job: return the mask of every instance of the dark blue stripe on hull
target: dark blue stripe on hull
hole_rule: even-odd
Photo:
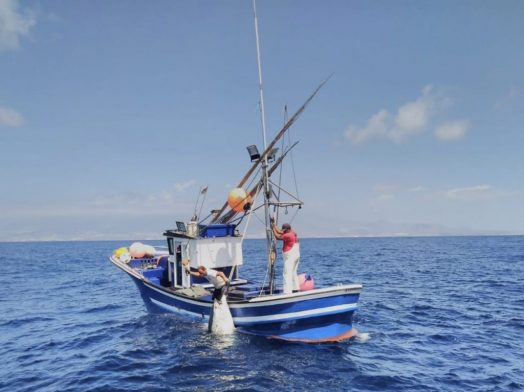
[[[328,296],[322,298],[308,299],[307,297],[293,302],[272,305],[265,302],[258,302],[262,306],[241,307],[237,308],[232,304],[231,310],[233,317],[252,317],[299,312],[347,304],[356,304],[359,298],[359,294],[340,294],[342,295]]]
[[[193,317],[200,318],[208,317],[211,309],[211,297],[210,295],[207,301],[197,301],[201,303],[191,303],[183,300],[169,293],[160,293],[147,285],[142,281],[133,277],[133,280],[137,286],[148,310],[154,313],[164,313],[169,312],[186,314]]]
[[[327,316],[323,316],[316,318],[310,318],[290,321],[282,323],[270,323],[238,328],[239,331],[262,336],[293,340],[325,340],[345,334],[353,328],[352,324],[354,311]]]

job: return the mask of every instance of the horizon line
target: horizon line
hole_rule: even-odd
[[[504,234],[493,234],[407,234],[395,235],[391,234],[377,235],[354,235],[332,236],[303,236],[302,239],[354,239],[391,238],[432,238],[455,237],[515,237],[524,236],[524,233],[520,234]],[[162,241],[166,239],[160,238],[155,239],[151,238],[145,239],[134,239],[130,238],[128,239],[63,239],[41,240],[37,239],[25,240],[0,240],[0,244],[3,243],[41,243],[64,242],[111,242],[128,241],[132,242],[143,241]],[[247,237],[246,240],[264,240],[266,237]]]

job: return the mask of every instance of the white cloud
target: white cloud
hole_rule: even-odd
[[[194,180],[189,180],[183,183],[176,183],[175,186],[175,190],[180,193],[183,192],[194,185],[197,182]]]
[[[373,187],[373,191],[379,193],[390,193],[399,189],[399,185],[397,184],[377,184]]]
[[[29,12],[25,12],[25,15],[19,12],[18,0],[0,0],[0,51],[4,51],[18,49],[20,44],[19,41],[22,36],[27,36],[31,28],[35,23],[34,15]]]
[[[447,142],[450,141],[456,141],[462,139],[465,135],[467,131],[470,127],[469,121],[465,120],[459,120],[445,123],[441,125],[436,128],[435,133],[437,139]]]
[[[389,132],[388,137],[396,142],[400,142],[409,136],[420,132],[424,130],[428,123],[435,106],[435,98],[432,94],[433,89],[431,85],[427,85],[423,90],[422,96],[413,102],[409,102],[400,107],[396,116],[394,128]]]
[[[22,125],[24,121],[23,117],[17,112],[14,110],[10,108],[4,107],[0,107],[0,128],[1,126],[10,127],[18,127]]]
[[[112,194],[100,195],[89,201],[78,202],[74,202],[68,205],[51,205],[36,207],[13,208],[5,209],[0,208],[0,215],[7,217],[22,218],[51,218],[84,217],[137,217],[160,216],[167,214],[183,214],[188,216],[193,210],[194,206],[194,202],[187,200],[182,200],[176,196],[175,192],[171,190],[161,190],[156,193],[148,194],[133,193],[123,194]]]
[[[499,111],[505,109],[510,108],[512,105],[517,99],[519,95],[518,90],[513,86],[511,86],[507,94],[502,98],[497,101],[494,106],[494,109]]]
[[[446,191],[446,197],[451,199],[466,200],[473,200],[487,195],[493,188],[489,185],[483,184],[485,185],[481,185],[469,187],[456,188]]]
[[[385,136],[387,132],[390,115],[386,110],[382,110],[370,118],[366,127],[360,129],[352,126],[346,130],[345,135],[352,143],[357,144],[361,143],[371,138]]]
[[[345,136],[352,144],[358,144],[374,138],[388,139],[399,144],[412,136],[425,131],[430,125],[432,119],[447,106],[451,105],[451,99],[436,91],[432,85],[428,85],[423,88],[421,95],[413,101],[408,102],[400,106],[395,116],[383,108],[372,116],[365,127],[358,127],[351,124],[345,132]]]
[[[393,194],[384,193],[384,194],[379,195],[377,198],[378,201],[385,201],[390,200],[395,198],[395,195]]]
[[[407,190],[410,192],[423,192],[427,191],[427,188],[423,186],[419,186],[421,185],[413,187]]]

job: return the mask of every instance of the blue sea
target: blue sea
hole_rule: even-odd
[[[524,391],[524,236],[489,237],[380,238],[303,239],[300,271],[312,273],[317,287],[338,283],[362,282],[364,287],[355,321],[359,334],[352,342],[309,345],[271,341],[246,335],[218,336],[209,334],[205,325],[173,315],[149,315],[131,279],[109,262],[108,257],[115,248],[132,242],[74,242],[0,243],[0,360],[0,391],[226,391],[339,391]],[[263,240],[246,240],[242,274],[264,278]]]

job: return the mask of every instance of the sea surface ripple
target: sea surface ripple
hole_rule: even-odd
[[[173,315],[148,315],[136,288],[129,277],[109,263],[108,257],[115,248],[132,242],[76,242],[0,243],[0,262],[5,268],[0,277],[0,391],[156,391],[177,390],[236,391],[323,390],[388,391],[523,391],[524,385],[524,236],[490,237],[367,238],[302,239],[300,271],[312,273],[317,287],[353,281],[365,284],[354,324],[361,333],[352,342],[314,345],[284,343],[238,334],[222,337],[209,334],[205,325]],[[263,241],[246,240],[242,275],[264,279]]]

